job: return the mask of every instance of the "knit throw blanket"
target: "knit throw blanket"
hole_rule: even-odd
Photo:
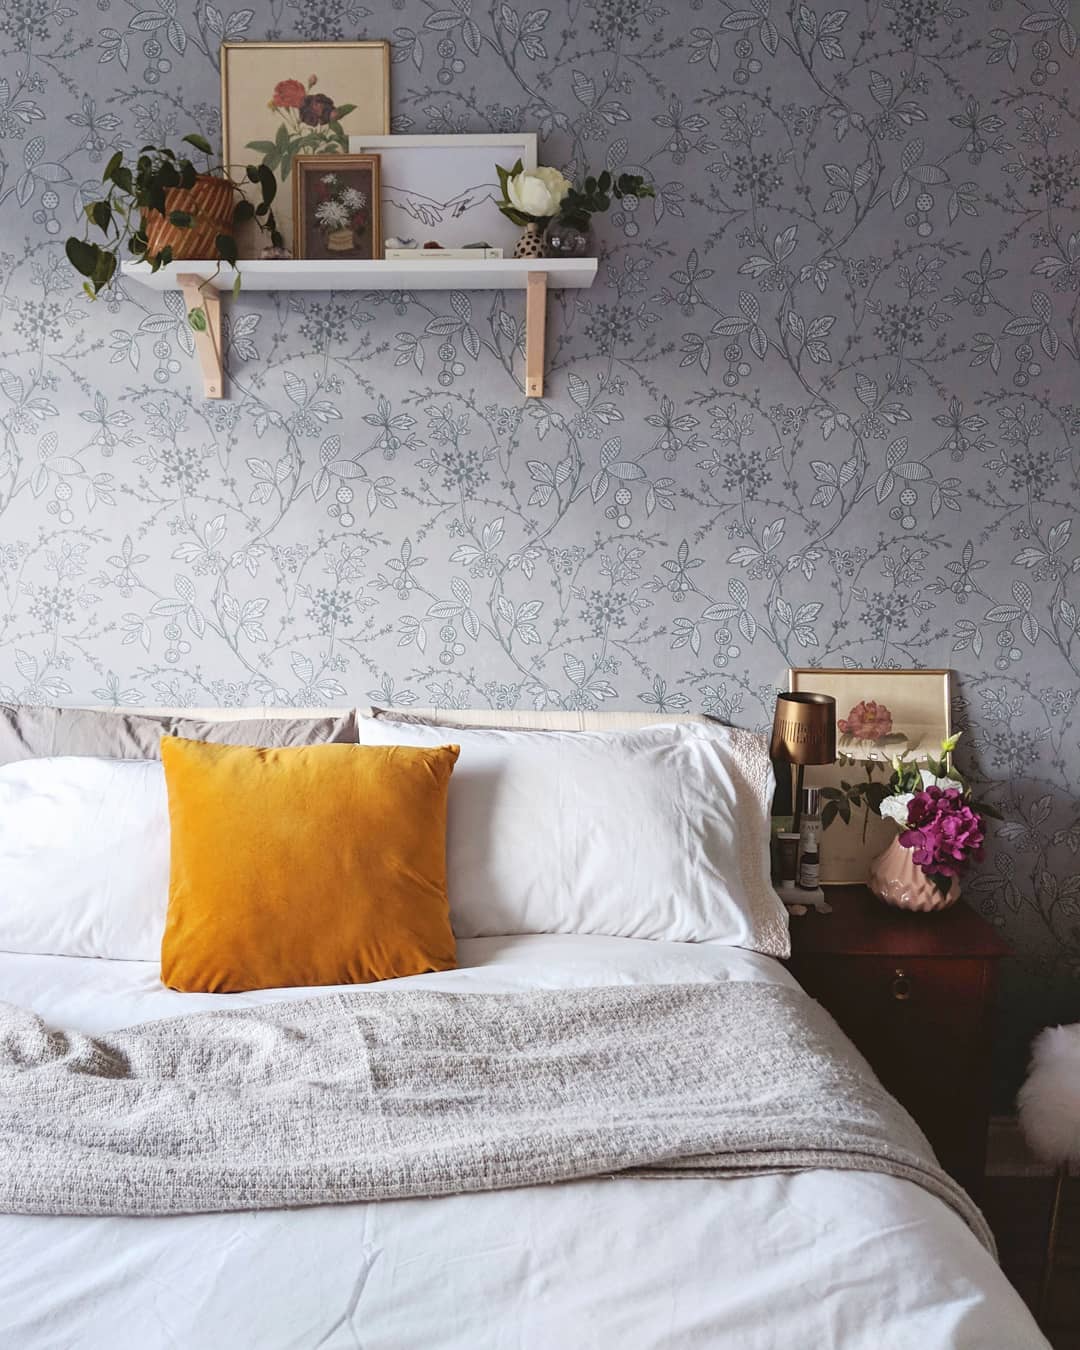
[[[79,1215],[163,1215],[435,1196],[612,1175],[717,1178],[824,1168],[879,1172],[913,1181],[948,1202],[992,1251],[988,1227],[967,1195],[940,1170],[924,1137],[819,1005],[795,988],[737,982],[495,994],[455,994],[425,991],[351,992],[244,1010],[194,1014],[93,1037],[51,1028],[29,1011],[0,1002],[0,1212]]]

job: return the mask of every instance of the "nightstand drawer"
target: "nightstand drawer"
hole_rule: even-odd
[[[993,982],[993,963],[978,958],[950,957],[835,955],[815,953],[794,956],[790,967],[805,989],[827,1008],[869,1062],[887,1089],[909,1110],[928,1137],[943,1165],[970,1187],[976,1184],[984,1162],[989,1079],[989,1003]]]

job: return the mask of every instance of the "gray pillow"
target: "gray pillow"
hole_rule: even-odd
[[[208,721],[171,715],[153,715],[71,708],[0,704],[0,765],[27,759],[57,756],[89,756],[122,759],[160,759],[159,741],[164,734],[225,744],[277,748],[336,742],[357,743],[356,710],[314,718],[257,718],[249,720]]]

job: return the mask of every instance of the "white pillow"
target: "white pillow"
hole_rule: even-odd
[[[158,961],[168,901],[170,857],[170,826],[163,768],[159,761],[128,761],[87,757],[60,757],[19,761],[0,768],[0,951]]]
[[[695,725],[663,726],[622,733],[454,729],[379,718],[358,719],[361,744],[461,745],[448,796],[448,885],[453,927],[459,937],[558,932],[588,933],[676,941],[716,941],[784,957],[789,953],[787,914],[769,881],[769,814],[773,782],[764,740],[747,732]]]

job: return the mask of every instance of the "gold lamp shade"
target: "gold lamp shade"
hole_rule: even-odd
[[[779,789],[782,773],[786,774],[785,797],[790,791],[791,764],[796,766],[792,831],[798,835],[801,826],[804,766],[831,764],[836,760],[836,704],[832,696],[809,692],[787,692],[777,696],[770,750],[774,766],[787,765],[787,770],[775,769]]]
[[[820,765],[833,763],[836,758],[836,707],[834,698],[827,695],[808,692],[791,692],[778,694],[769,754],[774,760],[799,765]]]

